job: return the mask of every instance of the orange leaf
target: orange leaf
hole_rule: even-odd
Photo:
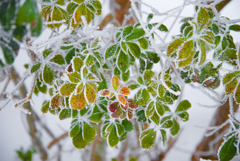
[[[125,95],[129,95],[130,93],[130,91],[128,87],[122,87],[120,91],[118,92],[121,94]]]
[[[110,91],[106,89],[102,90],[99,92],[100,97],[101,96],[108,96],[110,93]]]
[[[118,87],[119,89],[120,83],[119,78],[118,77],[114,75],[112,78],[112,86],[115,91],[117,91]]]
[[[125,106],[126,102],[126,98],[125,100],[124,96],[120,95],[118,95],[119,102],[123,105]]]
[[[112,91],[109,96],[108,96],[110,100],[114,95],[114,93]]]

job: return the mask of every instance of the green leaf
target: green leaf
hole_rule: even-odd
[[[226,49],[228,45],[228,41],[226,37],[223,37],[222,44],[222,50],[225,50]]]
[[[158,29],[161,31],[166,32],[168,32],[168,28],[163,24],[161,24]]]
[[[229,83],[225,86],[225,90],[227,96],[228,95],[232,94],[237,86],[238,82],[237,78],[234,79]]]
[[[141,94],[141,98],[142,97],[144,102],[142,102],[146,105],[148,102],[150,98],[150,95],[146,89],[143,89]]]
[[[13,50],[6,47],[1,44],[2,50],[4,57],[6,63],[8,64],[12,64],[14,62],[15,54],[19,53],[16,51],[15,53]]]
[[[220,33],[219,32],[219,28],[217,24],[213,23],[212,26],[213,32],[216,34]]]
[[[44,101],[42,104],[41,112],[43,113],[47,113],[49,109],[50,105],[50,102],[48,101]]]
[[[125,72],[122,72],[121,79],[122,77],[123,82],[125,82],[129,80],[130,76],[130,70],[129,70]]]
[[[187,110],[191,107],[191,103],[187,100],[184,100],[180,102],[177,107],[176,112],[186,111]]]
[[[50,67],[47,66],[49,65],[45,65],[44,69],[43,70],[43,76],[42,74],[44,82],[51,85],[52,83],[53,85],[54,78],[55,76],[53,72]]]
[[[140,143],[142,148],[145,149],[152,149],[154,147],[156,140],[156,136],[157,132],[152,129],[147,130],[143,131],[143,134],[142,132]]]
[[[139,58],[141,53],[141,49],[139,47],[136,43],[128,42],[127,43],[127,44],[131,53],[134,57],[138,59]]]
[[[224,86],[226,84],[227,84],[240,75],[240,71],[235,71],[233,72],[228,73],[224,76],[223,81]]]
[[[75,55],[75,49],[72,49],[66,54],[65,59],[67,64],[70,64],[71,61]]]
[[[172,120],[168,120],[166,121],[162,124],[161,128],[167,128],[167,129],[172,127],[173,125],[173,121]]]
[[[129,25],[125,27],[122,31],[122,38],[124,38],[129,35],[133,32],[133,27]]]
[[[166,93],[167,90],[166,89],[161,83],[158,87],[158,94],[160,97],[164,97]]]
[[[100,122],[102,117],[104,113],[102,112],[96,112],[98,113],[93,113],[88,119],[93,122],[97,123]]]
[[[155,105],[157,113],[161,116],[163,116],[165,113],[165,109],[162,103],[156,102]]]
[[[201,65],[205,62],[206,58],[206,43],[203,41],[199,39],[198,42],[199,48],[200,46],[200,50],[201,58],[200,56],[201,59],[199,61],[199,65]]]
[[[232,135],[232,136],[228,138],[228,139],[223,142],[218,151],[218,156],[220,161],[228,161],[232,160],[232,158],[236,155],[237,149],[235,145],[234,144],[234,143],[236,139],[236,135]]]
[[[48,55],[52,53],[53,51],[49,49],[45,49],[43,52],[43,58],[45,59]]]
[[[86,66],[88,66],[88,67],[94,64],[94,57],[92,55],[88,55],[85,62]]]
[[[185,122],[189,120],[189,114],[185,111],[177,114],[181,119],[181,120]]]
[[[146,49],[148,49],[148,39],[143,37],[144,38],[142,38],[138,40],[141,48]]]
[[[150,13],[147,18],[147,19],[148,24],[153,17],[153,15],[154,14]]]
[[[234,99],[235,97],[235,101],[238,103],[240,103],[240,83],[239,83],[236,89]]]
[[[145,31],[141,28],[134,28],[133,32],[128,36],[126,37],[126,41],[128,41],[138,39],[144,36],[145,35]]]
[[[65,118],[70,118],[71,116],[71,109],[62,109],[59,114],[59,119],[62,120],[67,119]]]
[[[58,54],[57,55],[53,55],[55,56],[51,59],[50,60],[50,61],[55,63],[59,65],[64,65],[65,63],[65,61],[62,55]]]
[[[145,111],[146,113],[146,118],[148,118],[152,117],[155,111],[154,104],[153,100],[152,102],[149,103]]]
[[[123,135],[125,131],[123,126],[121,124],[117,123],[116,122],[117,133],[120,138],[122,134]]]
[[[179,61],[178,65],[181,69],[181,67],[185,67],[190,64],[191,64],[192,60],[193,62],[194,54],[194,50],[188,55],[190,56],[186,59]]]
[[[160,121],[160,117],[159,116],[155,111],[153,115],[150,119],[157,125],[159,125]]]
[[[129,132],[133,130],[134,128],[134,127],[131,121],[129,121],[126,119],[125,118],[122,122],[122,126],[123,125],[126,132]]]
[[[94,139],[96,134],[95,129],[92,125],[89,124],[84,121],[83,124],[83,136],[84,140],[88,142],[92,142]]]
[[[72,83],[78,83],[82,80],[81,79],[80,73],[79,73],[75,71],[76,72],[67,73],[67,75],[69,79]]]
[[[117,131],[115,126],[113,126],[111,131],[108,136],[108,142],[111,147],[115,147],[118,143],[119,142],[119,138],[117,134]]]
[[[137,89],[140,85],[136,83],[132,84],[131,84],[127,87],[132,90]]]
[[[119,45],[117,44],[115,44],[111,46],[106,50],[105,55],[105,59],[109,59],[115,57],[113,56],[117,55],[120,49]]]
[[[165,144],[165,143],[167,140],[167,134],[165,130],[160,129],[162,141],[163,143],[164,146]]]
[[[150,82],[152,78],[155,74],[152,70],[146,70],[144,73],[143,79],[144,79],[146,85],[148,85]]]
[[[206,9],[201,7],[199,12],[198,13],[197,21],[198,25],[202,28],[202,27],[207,26],[209,20],[209,16],[207,10]]]
[[[236,25],[233,25],[229,26],[229,30],[235,31],[238,32],[240,31],[240,25],[234,24]]]
[[[81,67],[85,64],[84,63],[81,58],[77,57],[74,57],[72,60],[73,68],[75,71],[80,72],[81,71]]]
[[[178,134],[179,130],[180,130],[180,126],[176,119],[173,119],[173,125],[170,130],[171,135],[174,136],[177,134]]]
[[[85,148],[88,142],[83,139],[82,132],[82,128],[80,128],[80,131],[77,136],[73,137],[72,140],[73,144],[77,149],[81,149]]]
[[[36,2],[33,0],[26,0],[22,6],[20,8],[18,12],[17,18],[16,23],[17,21],[17,25],[19,25],[25,22],[26,23],[30,23],[38,19],[40,16]]]
[[[130,60],[129,56],[122,51],[121,50],[118,56],[117,63],[118,67],[122,72],[126,72],[127,69],[128,71],[130,64]]]
[[[60,94],[64,97],[69,97],[71,93],[75,90],[76,84],[68,83],[66,83],[62,85],[60,89]]]
[[[158,63],[160,60],[160,58],[157,53],[151,52],[146,52],[149,60],[154,63]]]
[[[176,52],[177,49],[183,44],[186,39],[184,38],[180,38],[176,39],[172,42],[169,44],[167,51],[167,55],[168,57],[172,55],[172,54]]]
[[[33,73],[37,71],[41,66],[42,63],[39,62],[37,63],[36,64],[32,66],[31,71],[31,73]]]
[[[69,137],[74,137],[78,135],[80,131],[80,123],[78,122],[73,124],[72,123],[69,134],[71,136]]]

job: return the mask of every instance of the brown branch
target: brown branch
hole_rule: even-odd
[[[48,155],[42,144],[41,140],[37,137],[36,136],[37,130],[35,125],[35,121],[33,115],[26,115],[29,127],[29,131],[32,141],[34,145],[38,150],[40,154],[41,158],[43,161],[47,160],[48,156]],[[17,72],[15,68],[12,66],[10,70],[12,79],[15,85],[16,85],[20,82],[17,81],[21,78],[20,77]],[[24,84],[23,83],[19,89],[20,93],[23,99],[27,94],[27,90]],[[24,104],[23,107],[30,112],[32,112],[32,110],[31,106],[29,102],[28,102]]]
[[[66,132],[57,138],[53,139],[54,140],[50,142],[47,148],[50,149],[50,148],[61,140],[65,138],[67,135],[68,137],[68,132]]]
[[[111,13],[109,14],[104,18],[99,26],[99,30],[102,30],[106,25],[112,21],[114,17],[113,16]]]
[[[194,161],[198,161],[200,158],[207,159],[217,160],[218,159],[217,154],[217,150],[218,148],[221,144],[223,140],[222,139],[220,140],[215,144],[214,143],[214,147],[216,151],[216,153],[208,156],[201,156],[200,153],[206,151],[204,152],[209,151],[209,143],[214,140],[218,136],[228,129],[229,129],[230,125],[228,124],[222,128],[217,132],[211,136],[207,137],[204,137],[198,146],[197,145],[196,152],[193,154],[192,159]],[[229,102],[228,100],[225,104],[219,107],[218,108],[215,114],[213,119],[212,119],[210,127],[211,126],[216,126],[220,125],[225,122],[225,121],[229,119],[228,115],[229,113]],[[237,104],[235,102],[234,104],[234,112],[236,112],[238,108]]]

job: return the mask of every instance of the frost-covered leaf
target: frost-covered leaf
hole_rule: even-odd
[[[167,90],[166,89],[161,83],[158,87],[158,94],[160,97],[164,97],[165,94]]]
[[[69,97],[71,93],[75,90],[76,84],[69,83],[65,83],[65,84],[61,86],[60,91],[61,95],[64,97]]]
[[[149,46],[148,41],[148,39],[143,37],[144,38],[139,39],[138,41],[140,45],[140,47],[144,49],[148,49],[148,44]]]
[[[81,71],[81,67],[82,67],[84,63],[81,58],[78,57],[74,57],[72,60],[73,68],[75,71],[80,72]]]
[[[41,66],[42,63],[39,62],[37,63],[31,67],[31,73],[33,73],[37,71]]]
[[[126,37],[126,41],[128,41],[138,39],[144,36],[145,35],[145,31],[141,28],[134,28],[132,33],[128,36]]]
[[[83,139],[82,132],[82,128],[80,128],[80,131],[77,136],[73,137],[72,140],[73,144],[77,149],[81,149],[85,148],[88,142]]]
[[[88,142],[92,142],[94,140],[96,133],[95,129],[92,125],[87,123],[84,121],[83,124],[83,136],[84,140]]]
[[[223,142],[218,151],[218,156],[220,161],[229,161],[235,156],[237,149],[235,145],[234,144],[234,143],[236,139],[236,135],[232,135]]]
[[[207,26],[209,20],[209,16],[207,10],[206,9],[201,7],[198,13],[197,20],[198,25],[202,28],[202,27]]]
[[[127,71],[130,65],[130,58],[128,54],[126,54],[121,50],[118,56],[117,61],[117,65],[119,69],[123,72],[126,72],[126,69]]]
[[[122,122],[122,126],[123,125],[126,132],[130,132],[131,131],[135,128],[134,127],[131,121],[130,121],[126,119],[125,118]]]
[[[55,63],[59,65],[64,65],[65,63],[65,61],[62,55],[58,54],[54,55],[55,56],[51,59],[50,60],[50,61]]]
[[[161,116],[163,116],[165,113],[165,109],[163,104],[158,102],[155,102],[155,106],[157,113]]]
[[[229,83],[234,79],[240,75],[240,71],[236,71],[228,73],[224,76],[223,80],[223,84],[225,85]]]
[[[81,79],[80,73],[79,73],[75,71],[73,72],[67,74],[67,75],[69,79],[70,82],[74,83],[78,83],[82,80]]]
[[[57,109],[62,103],[62,97],[58,94],[56,95],[53,97],[52,97],[51,101],[51,105],[50,105],[52,109]]]
[[[115,44],[111,46],[106,50],[105,55],[105,59],[109,59],[115,57],[113,56],[117,55],[120,49],[119,45],[117,44]]]
[[[121,124],[117,123],[116,122],[117,133],[119,137],[124,134],[125,131],[123,126]]]
[[[80,126],[79,122],[72,124],[70,130],[69,135],[70,137],[74,137],[78,135],[80,131]]]
[[[141,53],[141,49],[140,48],[136,43],[128,42],[127,43],[128,47],[131,53],[135,58],[139,58]]]
[[[177,107],[176,112],[186,111],[187,110],[191,107],[191,103],[187,100],[184,100],[180,102]]]
[[[93,113],[88,119],[93,122],[97,123],[101,121],[101,119],[104,113],[102,112],[95,112],[97,113]]]
[[[45,49],[42,54],[44,59],[46,59],[48,55],[50,55],[53,51],[49,49]]]
[[[42,104],[41,112],[43,113],[47,113],[49,109],[50,105],[50,102],[48,101],[44,101]]]
[[[73,94],[72,95],[70,98],[70,104],[72,109],[77,109],[82,110],[87,104],[87,103],[84,96],[84,92],[79,93],[81,94],[75,94],[77,95]]]
[[[140,85],[136,83],[132,84],[131,84],[127,87],[132,90],[137,89]]]
[[[95,101],[97,88],[96,88],[95,84],[91,83],[86,83],[85,88],[85,92],[86,98],[89,104],[90,103],[94,103]]]
[[[184,38],[180,38],[176,39],[172,42],[169,44],[167,51],[167,55],[168,57],[172,55],[172,54],[176,52],[177,49],[183,44],[186,39]]]
[[[185,122],[189,120],[189,116],[188,112],[184,111],[182,112],[177,114],[181,119],[181,120]]]
[[[108,137],[108,142],[111,147],[115,147],[118,143],[119,142],[119,138],[117,132],[116,127],[117,126],[113,125],[112,129],[109,134]]]
[[[236,102],[239,103],[240,103],[240,82],[237,86],[234,97]]]
[[[152,102],[149,103],[147,107],[145,113],[146,111],[146,118],[148,118],[152,117],[155,111],[154,104],[153,100]]]
[[[54,77],[55,76],[53,72],[50,67],[49,68],[46,64],[43,70],[43,76],[42,74],[44,82],[51,85],[53,83]]]
[[[125,95],[129,95],[130,93],[130,89],[129,91],[128,87],[122,87],[119,92],[121,94]]]
[[[117,90],[120,86],[120,81],[118,77],[114,75],[113,74],[112,81],[112,86],[115,91],[117,91]]]
[[[71,116],[71,109],[62,109],[59,114],[59,119],[62,120],[67,119],[65,118],[70,118]]]
[[[173,125],[173,121],[172,120],[168,120],[164,122],[161,126],[161,128],[163,128],[167,129],[172,127]]]
[[[170,130],[171,135],[174,136],[177,134],[178,134],[179,130],[180,130],[180,126],[176,119],[173,119],[173,125]]]
[[[152,149],[154,147],[156,140],[156,136],[157,132],[152,129],[149,129],[144,131],[143,132],[141,135],[141,138],[140,143],[142,148],[145,149]]]
[[[234,24],[236,25],[233,25],[229,26],[229,30],[235,31],[239,32],[240,30],[240,25]]]
[[[167,134],[165,130],[161,129],[160,129],[162,141],[164,146],[165,144],[165,143],[167,139]]]

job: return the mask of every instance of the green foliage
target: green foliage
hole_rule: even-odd
[[[36,149],[34,148],[32,148],[26,151],[26,152],[22,149],[24,148],[19,148],[21,149],[16,151],[19,159],[21,159],[23,161],[32,161],[32,156],[35,152],[36,154]]]

